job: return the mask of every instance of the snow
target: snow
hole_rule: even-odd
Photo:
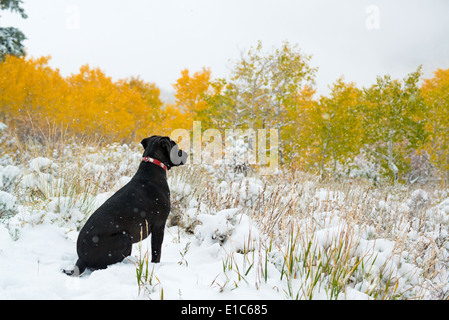
[[[14,242],[6,227],[0,226],[0,299],[138,299],[147,297],[138,295],[134,264],[137,258],[131,257],[102,271],[96,271],[79,278],[68,277],[61,272],[62,268],[70,267],[76,259],[74,233],[68,238],[63,228],[48,222],[32,226],[27,226],[20,230],[20,237]],[[210,238],[204,242],[194,236],[178,238],[177,227],[167,228],[163,249],[163,261],[159,264],[151,264],[161,286],[151,287],[150,298],[160,299],[160,288],[163,287],[164,299],[224,299],[269,299],[282,298],[267,285],[256,291],[250,286],[243,285],[240,294],[227,289],[220,292],[226,281],[226,275],[221,273],[223,259],[226,253],[219,243]],[[188,252],[182,261],[180,253],[189,244]],[[144,240],[141,248],[150,248],[150,241]],[[230,214],[232,212],[222,212],[217,215],[224,217]],[[230,240],[240,246],[241,238]],[[134,254],[139,251],[136,243],[133,249]],[[213,234],[211,222],[207,228]],[[229,251],[233,244],[229,244]]]
[[[68,277],[60,270],[72,268],[77,259],[76,242],[79,230],[89,214],[129,180],[138,164],[140,154],[123,145],[114,145],[83,155],[83,161],[66,163],[66,168],[77,169],[96,183],[96,188],[80,198],[63,191],[72,174],[61,175],[58,160],[47,157],[35,157],[20,165],[9,164],[0,168],[0,299],[251,299],[347,299],[362,300],[387,297],[436,299],[449,296],[449,199],[447,190],[434,191],[415,189],[402,198],[392,191],[386,195],[370,188],[362,188],[360,194],[363,203],[347,205],[355,190],[323,185],[312,179],[294,185],[284,181],[269,185],[257,176],[243,176],[230,181],[206,179],[202,176],[210,167],[202,171],[192,165],[180,171],[171,170],[168,180],[172,195],[172,216],[179,215],[177,222],[167,223],[160,264],[148,263],[147,281],[139,283],[135,273],[139,263],[144,263],[151,249],[150,238],[134,244],[131,256],[105,269],[86,273],[80,277]],[[394,282],[393,288],[383,290],[389,281]],[[36,200],[32,198],[44,193],[45,197]],[[332,286],[333,280],[345,286]],[[193,182],[196,173],[202,178]]]

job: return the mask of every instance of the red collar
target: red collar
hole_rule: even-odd
[[[142,160],[144,162],[152,163],[157,165],[164,169],[166,172],[167,170],[167,166],[165,164],[158,160],[150,157],[143,157]]]

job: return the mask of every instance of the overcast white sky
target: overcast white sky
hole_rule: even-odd
[[[51,65],[60,69],[63,75],[78,72],[81,65],[86,64],[100,68],[115,79],[138,75],[166,90],[173,90],[171,86],[179,76],[182,69],[187,67],[192,71],[200,70],[203,66],[210,67],[215,78],[228,75],[230,60],[239,58],[240,52],[262,40],[265,48],[277,47],[285,40],[298,45],[305,53],[313,55],[311,66],[318,67],[317,82],[319,92],[325,93],[328,86],[343,74],[348,81],[354,81],[360,86],[367,86],[374,83],[377,75],[389,74],[396,78],[402,78],[422,64],[426,77],[431,77],[435,68],[449,68],[449,1],[445,0],[278,0],[119,0],[24,0],[24,7],[29,17],[24,20],[17,14],[0,12],[0,27],[14,26],[22,30],[29,40],[24,41],[30,56],[52,55]]]

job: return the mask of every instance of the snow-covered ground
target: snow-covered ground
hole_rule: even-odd
[[[409,190],[400,186],[377,189],[362,183],[322,184],[316,177],[305,175],[289,181],[280,175],[266,180],[256,175],[226,180],[209,173],[214,171],[192,165],[170,170],[168,179],[172,194],[172,214],[167,223],[160,264],[145,263],[151,245],[148,239],[134,245],[132,256],[104,270],[87,272],[81,277],[68,277],[60,270],[72,267],[76,260],[76,241],[78,232],[88,215],[135,173],[141,154],[125,145],[112,145],[99,150],[84,147],[82,156],[70,146],[62,153],[55,151],[52,156],[36,154],[21,163],[14,163],[9,156],[0,158],[0,299],[306,299],[375,299],[386,298],[417,299],[447,299],[449,295],[449,190]],[[140,264],[144,268],[139,281],[137,274]]]
[[[222,260],[226,259],[228,253],[217,243],[205,243],[192,236],[178,238],[177,227],[167,228],[163,250],[163,258],[160,264],[149,264],[150,272],[153,272],[153,285],[146,284],[141,290],[140,296],[136,278],[136,265],[139,254],[150,246],[149,241],[143,240],[140,251],[137,243],[133,248],[133,256],[104,270],[88,273],[78,278],[67,276],[61,272],[61,268],[70,267],[76,261],[75,244],[76,233],[67,234],[64,229],[50,223],[45,222],[35,226],[28,225],[20,230],[20,237],[14,242],[5,226],[0,226],[0,299],[144,299],[148,298],[159,299],[280,299],[284,297],[283,288],[276,270],[272,267],[273,276],[267,284],[261,284],[257,290],[254,286],[253,275],[247,275],[248,284],[242,280],[234,291],[234,284],[230,283],[236,278],[230,271],[227,276],[223,271]],[[273,289],[274,285],[280,289]]]

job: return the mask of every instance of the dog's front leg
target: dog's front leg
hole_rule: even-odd
[[[151,235],[151,240],[152,258],[151,262],[155,263],[159,263],[161,258],[161,249],[163,241],[164,235],[164,226],[161,227],[153,228]]]

